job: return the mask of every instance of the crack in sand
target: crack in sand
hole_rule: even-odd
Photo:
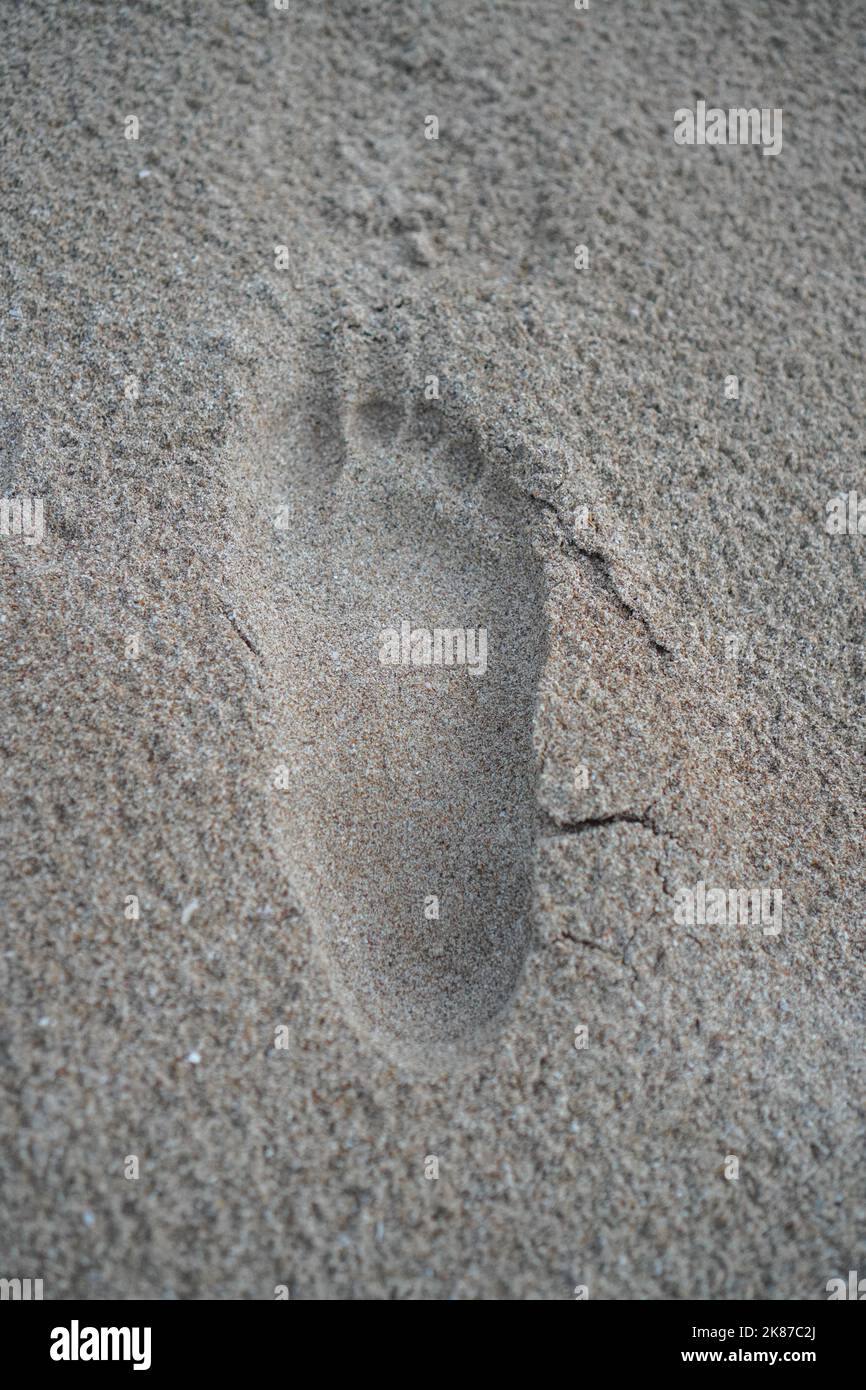
[[[540,829],[550,837],[579,835],[589,830],[615,824],[638,824],[660,838],[674,838],[671,832],[665,830],[649,817],[649,812],[654,809],[655,802],[642,812],[628,811],[613,812],[602,815],[586,817],[575,820],[564,820],[551,813],[544,812],[540,819]]]
[[[258,659],[262,660],[262,653],[245,631],[238,621],[235,615],[229,611],[223,610],[225,616],[233,629],[249,649]]]
[[[532,500],[553,515],[559,529],[561,546],[574,554],[585,569],[587,568],[599,578],[603,589],[616,605],[620,615],[639,624],[644,632],[648,645],[662,660],[663,664],[668,665],[673,659],[673,652],[658,640],[647,618],[623,597],[613,576],[610,559],[600,551],[583,546],[569,533],[567,524],[555,504],[535,493],[529,493]]]

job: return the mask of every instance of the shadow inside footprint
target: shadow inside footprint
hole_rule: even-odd
[[[477,467],[477,449],[468,443],[472,468],[454,471],[460,443],[451,438],[431,448],[398,433],[398,412],[378,401],[372,409],[350,413],[345,461],[327,510],[307,519],[287,545],[290,656],[284,673],[290,765],[296,770],[288,830],[291,868],[335,986],[356,1019],[405,1057],[437,1045],[460,1045],[500,1013],[518,981],[529,940],[536,775],[531,738],[535,693],[545,645],[541,570],[530,549],[524,503],[510,487]]]

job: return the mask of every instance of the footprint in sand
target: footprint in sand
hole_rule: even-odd
[[[426,411],[408,423],[394,402],[378,398],[353,405],[341,429],[332,428],[319,494],[310,483],[310,458],[299,457],[287,440],[283,463],[305,486],[281,479],[296,501],[284,550],[289,571],[284,592],[289,653],[284,670],[287,753],[295,772],[288,833],[291,870],[337,992],[360,1024],[404,1057],[468,1041],[501,1012],[517,983],[529,942],[535,803],[535,768],[531,739],[534,699],[544,648],[542,576],[529,544],[525,503],[486,466],[473,439],[434,438],[436,416]]]

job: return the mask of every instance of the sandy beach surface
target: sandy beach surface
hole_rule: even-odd
[[[1,1276],[43,1278],[46,1298],[404,1300],[825,1298],[827,1280],[866,1265],[866,906],[864,902],[864,546],[856,514],[864,473],[864,14],[856,3],[692,5],[459,0],[96,4],[0,6],[2,93],[0,497],[9,500],[0,537]],[[782,111],[782,146],[677,143],[674,112],[700,103]],[[846,497],[845,526],[828,531],[828,502]]]

